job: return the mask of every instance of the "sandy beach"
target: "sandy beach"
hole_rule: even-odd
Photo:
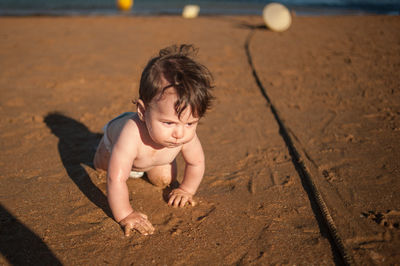
[[[107,17],[86,17],[0,17],[0,24],[0,252],[1,265],[285,265],[301,264],[334,265],[352,261],[357,265],[392,265],[400,262],[400,16],[355,16],[295,17],[289,31],[278,33],[265,29],[261,16],[210,16],[189,20],[174,16],[146,17],[111,16]],[[107,204],[105,173],[93,170],[92,159],[105,123],[124,111],[136,111],[130,100],[137,98],[140,74],[147,61],[162,48],[175,43],[189,43],[199,47],[198,59],[214,73],[216,102],[199,125],[198,133],[206,155],[206,172],[196,197],[198,206],[181,209],[169,208],[165,200],[166,190],[157,189],[144,179],[128,180],[132,207],[148,215],[156,230],[153,236],[143,236],[137,233],[125,238],[120,227],[113,219]],[[312,181],[326,209],[322,210],[308,179]],[[179,179],[183,171],[183,160],[179,158]],[[335,234],[325,221],[330,216]]]

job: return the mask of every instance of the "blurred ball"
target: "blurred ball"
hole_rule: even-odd
[[[271,3],[267,5],[266,5],[263,10],[263,18],[265,23],[267,27],[273,31],[281,32],[287,30],[290,26],[292,21],[290,12],[289,11],[284,5],[277,3]]]
[[[132,8],[133,4],[133,0],[117,0],[117,5],[120,10],[124,11],[128,11]]]
[[[186,5],[183,9],[182,16],[185,18],[196,18],[198,16],[200,9],[201,8],[197,5]]]

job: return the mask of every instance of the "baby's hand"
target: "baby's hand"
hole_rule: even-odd
[[[129,214],[129,215],[119,222],[119,224],[123,227],[125,232],[125,236],[130,236],[131,230],[135,229],[136,230],[145,235],[152,234],[153,234],[155,229],[154,228],[148,219],[148,218],[145,214],[138,212],[133,211],[133,212]]]
[[[193,206],[195,206],[196,203],[195,202],[193,199],[193,195],[192,194],[187,192],[180,188],[178,188],[173,190],[172,190],[170,194],[169,195],[169,199],[168,204],[169,206],[178,207],[183,207],[188,203]]]

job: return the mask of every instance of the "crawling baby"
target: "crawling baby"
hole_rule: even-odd
[[[183,207],[188,204],[194,205],[193,196],[196,192],[202,180],[205,168],[204,155],[200,141],[196,134],[197,125],[209,107],[212,100],[212,76],[207,68],[192,58],[196,51],[191,45],[174,45],[161,50],[158,55],[149,61],[141,76],[139,91],[139,99],[135,101],[137,108],[137,112],[126,112],[109,121],[104,128],[104,134],[97,149],[94,160],[95,168],[107,171],[107,198],[115,220],[124,228],[125,235],[129,237],[131,230],[136,230],[145,235],[152,234],[155,229],[146,215],[132,208],[129,201],[128,188],[126,182],[128,178],[139,178],[145,173],[152,184],[161,187],[165,187],[176,181],[177,172],[176,157],[180,152],[186,164],[182,183],[169,194],[168,205],[175,207]]]

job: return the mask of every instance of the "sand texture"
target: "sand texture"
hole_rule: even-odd
[[[394,264],[400,262],[400,20],[399,16],[294,17],[292,27],[282,34],[266,30],[261,17],[201,17],[191,20],[168,16],[164,17],[54,17],[0,18],[0,252],[0,264],[37,265],[197,265],[342,264],[343,250],[357,265]],[[214,73],[216,100],[212,109],[201,122],[198,131],[206,156],[206,174],[197,194],[198,206],[182,209],[169,208],[165,201],[166,190],[156,188],[143,179],[128,181],[132,206],[148,215],[156,230],[155,235],[125,237],[119,225],[112,219],[106,200],[105,173],[93,171],[92,160],[104,123],[122,112],[136,110],[130,101],[136,98],[141,71],[149,59],[160,49],[174,43],[192,43],[200,48],[198,59]],[[308,178],[312,180],[337,231],[335,235],[331,234]],[[178,158],[181,178],[183,168],[182,159]]]

